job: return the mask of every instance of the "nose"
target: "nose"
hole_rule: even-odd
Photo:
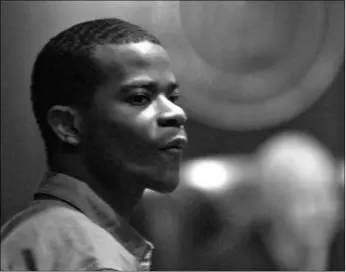
[[[176,104],[172,103],[171,101],[164,97],[164,101],[161,110],[161,112],[157,120],[159,126],[164,127],[182,127],[187,120],[187,117],[185,112],[181,107]]]

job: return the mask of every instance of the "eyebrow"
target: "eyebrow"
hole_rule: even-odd
[[[157,82],[149,80],[150,81],[146,80],[144,81],[142,80],[137,80],[139,81],[134,81],[123,84],[122,89],[137,88],[144,88],[155,91],[155,90],[159,89],[159,85]],[[165,89],[168,91],[173,91],[180,88],[178,87],[180,87],[178,82],[172,82],[169,82],[167,86],[165,86]]]

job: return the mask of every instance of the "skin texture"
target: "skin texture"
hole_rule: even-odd
[[[187,139],[183,125],[187,119],[183,110],[176,104],[179,94],[178,84],[170,68],[170,62],[167,52],[160,46],[146,41],[144,42],[120,45],[98,45],[95,50],[93,58],[105,77],[104,81],[97,89],[90,108],[86,109],[73,109],[69,107],[56,106],[51,109],[48,119],[53,129],[60,139],[75,146],[77,150],[74,155],[61,153],[55,155],[55,167],[61,171],[76,177],[86,182],[122,216],[128,217],[135,206],[142,196],[144,189],[148,188],[162,193],[171,192],[179,185],[179,169],[182,149],[166,151],[161,150],[169,143],[179,138],[182,145],[186,145]]]

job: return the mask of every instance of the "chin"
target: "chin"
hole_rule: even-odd
[[[159,193],[166,194],[171,193],[178,187],[179,183],[179,173],[168,173],[170,174],[162,175],[159,179],[157,175],[154,179],[153,178],[151,184],[148,184],[148,189],[155,191]]]

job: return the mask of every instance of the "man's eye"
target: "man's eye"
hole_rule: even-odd
[[[128,102],[134,105],[139,105],[137,106],[144,105],[150,101],[150,97],[146,94],[142,93],[138,94],[135,94],[129,97]]]
[[[173,102],[174,103],[176,103],[177,102],[179,98],[179,94],[177,93],[173,93],[175,94],[172,94],[169,96],[169,100]]]

